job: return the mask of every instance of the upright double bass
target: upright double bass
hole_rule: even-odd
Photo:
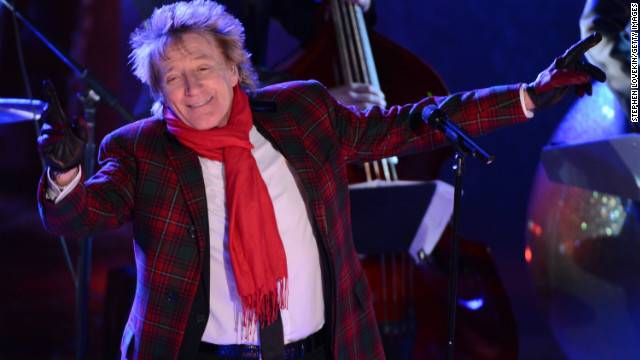
[[[362,9],[356,4],[342,0],[330,0],[325,3],[326,18],[334,25],[325,24],[324,30],[285,71],[297,78],[313,78],[330,87],[353,83],[363,83],[378,87],[384,92],[388,104],[398,105],[416,102],[427,96],[449,94],[448,89],[437,73],[420,58],[381,35],[367,29]],[[416,264],[408,253],[387,253],[363,256],[361,260],[374,295],[374,307],[387,359],[402,359],[444,358],[446,351],[447,274],[448,266],[442,262],[446,258],[448,238],[446,233],[435,250],[430,264]],[[479,323],[457,326],[457,333],[471,330],[480,336],[457,336],[458,345],[470,347],[456,352],[458,356],[479,359],[517,358],[517,335],[511,309],[486,246],[461,239],[461,263],[464,268],[460,273],[460,292],[465,293],[465,283],[488,299],[484,309],[466,317],[464,308],[458,312],[459,321],[470,319]],[[392,181],[401,179],[432,180],[438,178],[441,166],[454,150],[445,147],[428,153],[404,156],[397,163],[392,159],[360,165],[354,165],[349,168],[349,181],[354,183],[378,179]],[[491,335],[489,328],[500,328],[497,335]],[[485,328],[488,332],[480,334]]]

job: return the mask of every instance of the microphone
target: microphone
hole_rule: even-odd
[[[443,133],[456,148],[460,152],[464,154],[471,154],[473,158],[478,158],[487,164],[491,163],[494,159],[494,156],[490,154],[474,141],[470,135],[464,130],[451,121],[450,121],[446,112],[435,105],[429,104],[422,110],[422,119],[426,122],[433,128]]]

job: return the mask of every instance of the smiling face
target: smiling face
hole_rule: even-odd
[[[233,100],[233,87],[238,84],[238,75],[233,65],[227,62],[212,34],[204,33],[189,33],[182,36],[182,44],[172,44],[166,52],[167,57],[158,62],[158,73],[164,98],[175,115],[187,125],[199,130],[204,130],[227,125]]]

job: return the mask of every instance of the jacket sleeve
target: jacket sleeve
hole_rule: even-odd
[[[54,234],[71,237],[86,237],[117,228],[130,219],[133,206],[133,192],[135,180],[136,166],[132,155],[121,143],[118,138],[108,135],[101,144],[99,155],[100,170],[89,179],[79,184],[63,199],[56,203],[46,198],[46,193],[48,184],[46,173],[41,177],[38,193],[38,201],[41,218],[46,229]]]
[[[418,103],[392,107],[385,109],[375,106],[361,112],[354,107],[345,107],[329,96],[330,122],[340,138],[341,148],[347,161],[370,161],[393,156],[429,150],[447,144],[443,134],[430,128],[422,118],[422,109],[429,104],[435,104],[443,109],[452,121],[458,124],[472,136],[479,136],[498,129],[528,120],[521,106],[519,84],[515,85],[500,86],[458,93],[449,96],[425,98]]]

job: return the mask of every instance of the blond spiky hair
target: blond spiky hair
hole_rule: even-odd
[[[224,6],[213,1],[205,0],[196,0],[189,2],[177,2],[155,9],[151,17],[131,34],[130,43],[132,49],[129,59],[134,74],[140,81],[149,86],[154,102],[152,109],[153,116],[162,117],[163,96],[161,89],[161,84],[158,74],[158,64],[161,59],[166,59],[166,51],[173,45],[180,45],[184,34],[191,33],[208,33],[212,35],[220,47],[223,55],[228,62],[235,65],[238,70],[240,87],[246,91],[254,91],[257,86],[257,75],[250,61],[250,55],[244,48],[244,26],[234,17],[227,13]]]

